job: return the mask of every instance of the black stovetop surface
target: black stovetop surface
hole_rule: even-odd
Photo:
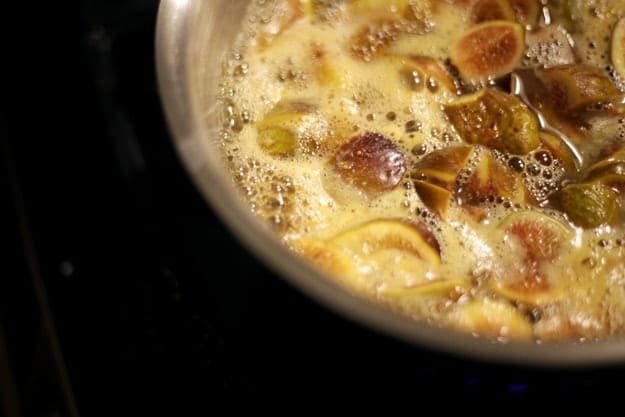
[[[445,407],[472,399],[482,402],[496,397],[512,401],[551,398],[564,403],[607,392],[619,384],[624,371],[617,367],[576,370],[532,369],[476,362],[406,345],[344,319],[304,296],[266,268],[230,235],[192,185],[175,152],[164,121],[155,81],[153,40],[158,0],[86,0],[48,6],[35,20],[38,41],[29,48],[16,48],[4,94],[8,99],[2,127],[4,165],[8,168],[2,182],[3,200],[9,202],[1,230],[9,245],[8,268],[0,286],[0,403],[6,416],[59,416],[166,413],[178,416],[210,414],[220,402],[230,407],[284,404],[284,399],[298,400],[301,405],[324,404],[326,399],[342,399],[353,405],[407,406],[416,410],[436,394],[448,397]]]

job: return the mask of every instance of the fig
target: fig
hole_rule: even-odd
[[[574,64],[577,60],[577,56],[571,41],[572,37],[563,26],[554,24],[549,26],[539,27],[527,31],[525,36],[526,46],[525,57],[523,63],[525,67],[550,67],[562,65]]]
[[[423,203],[428,209],[437,214],[440,218],[445,218],[453,196],[452,192],[447,189],[423,180],[416,180],[414,183],[415,190]]]
[[[349,257],[349,256],[337,248],[323,240],[314,238],[302,238],[288,242],[290,248],[305,260],[309,261],[322,272],[331,277],[350,284],[353,289],[364,289],[362,285],[358,288],[353,288],[359,281],[360,275],[355,264]]]
[[[551,107],[561,114],[570,114],[585,109],[591,105],[616,101],[620,101],[622,94],[615,85],[605,71],[594,66],[583,64],[571,64],[546,68],[535,72],[546,88]]]
[[[531,261],[552,261],[558,256],[559,250],[563,247],[565,242],[574,236],[573,230],[564,223],[549,216],[536,211],[521,211],[508,215],[498,226],[499,229],[505,230],[506,234],[516,237],[519,241],[526,252],[526,257]]]
[[[278,36],[294,24],[294,22],[305,16],[305,10],[301,1],[297,0],[278,0],[275,4],[271,18],[263,27],[259,36],[259,41],[261,46],[267,46]]]
[[[328,61],[326,52],[321,44],[314,43],[311,48],[310,59],[315,77],[321,86],[330,86],[332,85],[338,87],[341,85],[341,78],[338,69]]]
[[[429,32],[434,28],[435,24],[433,20],[433,16],[436,9],[436,0],[425,0],[423,1],[408,1],[403,14],[405,23],[404,26],[404,32],[411,34],[424,34]]]
[[[526,154],[537,147],[540,143],[538,121],[535,115],[521,100],[514,96],[491,88],[480,89],[477,93],[466,95],[455,101],[443,106],[445,114],[463,140],[471,144],[478,144],[504,152],[520,155]]]
[[[450,191],[454,189],[457,178],[460,172],[467,164],[474,149],[472,146],[462,145],[445,148],[431,152],[418,161],[411,172],[411,178],[418,180],[423,180],[443,188]]]
[[[338,234],[330,239],[330,243],[351,253],[367,257],[379,251],[394,250],[409,254],[423,261],[432,266],[439,266],[441,262],[439,245],[432,233],[419,223],[410,223],[393,219],[382,219],[371,221]]]
[[[262,150],[270,155],[275,156],[290,156],[294,155],[298,147],[298,141],[295,133],[289,129],[277,127],[269,127],[258,131],[257,141]]]
[[[404,298],[430,296],[453,296],[459,292],[465,292],[468,288],[469,284],[466,280],[458,279],[434,279],[436,280],[426,281],[412,286],[394,287],[385,287],[382,293],[386,296],[394,298]]]
[[[451,316],[452,321],[451,325],[461,331],[473,333],[487,338],[523,341],[531,340],[533,337],[532,325],[527,321],[521,312],[505,301],[498,300],[494,300],[490,298],[474,299],[465,304],[459,305],[457,309]]]
[[[365,132],[354,137],[349,141],[339,146],[329,163],[333,170],[340,176],[342,180],[369,195],[376,195],[390,190],[396,187],[402,179],[407,168],[406,157],[394,142],[379,133],[373,132]]]
[[[491,197],[502,197],[509,201],[516,203],[521,203],[526,202],[526,192],[521,175],[499,161],[489,152],[482,152],[478,162],[473,170],[471,175],[456,192],[457,201],[461,204],[477,204]]]
[[[611,41],[611,52],[610,50],[612,65],[615,72],[618,76],[620,80],[625,81],[625,18],[620,18],[613,29]]]
[[[560,298],[562,294],[551,286],[547,278],[541,271],[541,264],[553,262],[559,255],[561,250],[574,236],[573,231],[565,224],[547,215],[532,211],[513,213],[504,219],[497,227],[505,232],[504,242],[512,245],[510,251],[522,250],[525,267],[521,269],[519,279],[511,281],[494,280],[494,289],[501,295],[514,301],[519,301],[531,305],[540,305]]]
[[[420,91],[426,87],[431,90],[437,90],[439,86],[450,92],[456,92],[457,88],[453,78],[443,65],[438,61],[430,57],[422,56],[411,56],[406,59],[404,64],[399,73],[407,87],[414,91]]]
[[[354,56],[361,59],[366,62],[371,61],[382,54],[390,45],[398,39],[402,32],[402,23],[399,19],[380,18],[369,22],[349,38],[349,49]]]
[[[567,214],[568,218],[576,225],[585,228],[594,228],[610,222],[614,217],[617,211],[617,193],[613,191],[610,187],[599,182],[591,182],[587,183],[571,184],[562,188],[556,193],[552,195],[551,200],[552,205]]]
[[[329,132],[328,122],[323,115],[319,113],[316,106],[305,102],[284,100],[278,103],[265,117],[257,123],[257,143],[264,151],[273,156],[292,156],[299,150],[304,153],[313,154],[322,149]]]
[[[474,26],[462,35],[452,46],[450,53],[451,62],[457,67],[463,79],[471,84],[483,85],[489,81],[509,73],[520,64],[525,47],[524,30],[520,24],[513,22],[498,20],[484,22]]]
[[[532,26],[537,25],[542,5],[541,7],[540,0],[509,0],[510,6],[514,11],[517,21],[522,24],[526,26]]]
[[[515,21],[515,13],[508,0],[477,0],[473,5],[471,9],[470,20],[476,24],[488,21],[497,20],[502,20]]]
[[[343,18],[347,8],[348,0],[310,0],[305,3],[306,10],[313,21],[335,22]]]
[[[618,151],[594,164],[589,168],[585,180],[588,181],[596,181],[609,187],[617,192],[621,192],[625,191],[625,149],[619,149]]]

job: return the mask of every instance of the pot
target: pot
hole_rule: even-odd
[[[511,342],[504,344],[477,338],[451,330],[437,328],[395,314],[349,293],[325,278],[320,273],[288,251],[268,228],[254,217],[234,186],[231,176],[223,162],[218,137],[218,116],[216,112],[217,82],[221,69],[220,62],[241,25],[241,19],[250,0],[164,0],[160,2],[156,38],[157,73],[162,102],[177,151],[191,178],[202,195],[236,237],[256,256],[279,275],[304,293],[331,309],[371,329],[417,345],[469,358],[513,364],[549,366],[583,366],[618,363],[625,361],[625,340],[608,340],[595,343],[579,344],[570,343],[546,344]]]

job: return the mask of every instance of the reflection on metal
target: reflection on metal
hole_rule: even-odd
[[[564,144],[572,155],[577,170],[580,171],[583,164],[583,159],[581,154],[574,143],[569,139],[567,135],[550,124],[540,110],[537,109],[530,101],[527,97],[521,77],[515,73],[511,73],[511,92],[525,103],[536,115],[542,130],[555,136]]]

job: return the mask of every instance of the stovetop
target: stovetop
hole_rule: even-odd
[[[7,168],[2,182],[3,200],[10,202],[1,229],[8,244],[8,268],[0,288],[0,401],[6,416],[59,416],[167,413],[178,416],[210,414],[218,406],[278,406],[293,398],[305,406],[341,398],[354,406],[373,404],[419,408],[435,395],[483,401],[496,398],[522,402],[544,398],[565,401],[611,392],[624,375],[620,367],[575,370],[522,368],[478,362],[409,346],[338,316],[293,288],[257,260],[228,232],[193,186],[175,152],[163,116],[156,85],[154,62],[154,30],[158,4],[157,0],[87,0],[45,6],[34,20],[37,42],[15,50],[4,92],[10,104],[2,116],[3,163]]]

